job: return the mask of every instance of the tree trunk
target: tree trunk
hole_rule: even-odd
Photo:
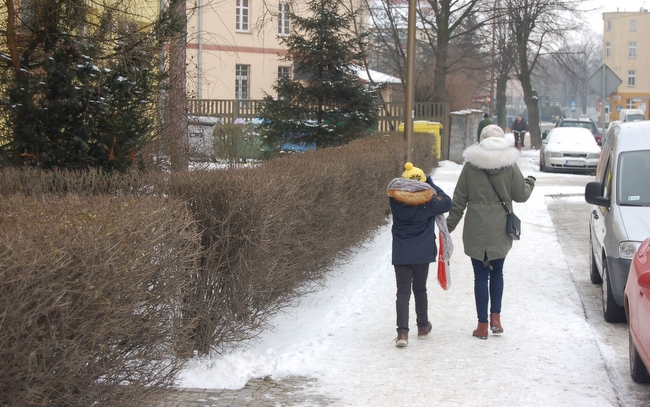
[[[186,4],[184,0],[172,0],[170,6],[173,16],[182,28],[171,40],[169,50],[169,88],[165,105],[165,121],[163,129],[165,149],[170,158],[171,169],[183,171],[188,169],[189,155],[189,143],[187,125],[187,116],[188,106],[186,92],[186,37],[187,29]]]
[[[509,123],[506,122],[507,118],[507,113],[506,108],[507,98],[506,93],[509,76],[507,72],[501,74],[497,77],[496,88],[496,113],[498,122],[497,124],[505,131]]]
[[[537,149],[541,148],[541,134],[539,124],[540,119],[539,106],[539,98],[536,90],[533,88],[531,80],[531,72],[527,58],[528,52],[527,45],[527,41],[518,44],[518,56],[520,68],[517,76],[523,89],[524,99],[528,113],[528,130],[530,134],[530,146]]]
[[[449,47],[448,39],[439,36],[437,40],[437,46],[436,59],[434,73],[433,102],[441,102],[445,101],[446,83],[446,79],[448,68],[448,45]]]

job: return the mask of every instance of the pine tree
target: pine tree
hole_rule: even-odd
[[[29,18],[21,21],[16,40],[9,45],[11,59],[2,53],[0,83],[4,97],[0,105],[0,110],[3,126],[0,142],[0,165],[32,166],[45,169],[57,168],[82,169],[97,167],[109,171],[113,170],[124,171],[136,162],[144,147],[156,134],[157,105],[159,97],[161,73],[159,60],[164,24],[153,24],[149,32],[140,29],[136,23],[123,20],[116,9],[93,10],[82,0],[31,2]]]
[[[365,84],[358,79],[354,66],[361,66],[364,56],[360,46],[361,38],[351,35],[350,28],[354,14],[340,14],[338,0],[317,0],[310,3],[307,18],[290,13],[293,30],[292,34],[281,41],[289,48],[285,60],[294,62],[294,77],[306,78],[305,82],[285,77],[280,78],[274,87],[278,95],[277,100],[267,94],[260,116],[262,120],[261,131],[268,146],[272,151],[285,142],[314,144],[318,147],[337,146],[367,135],[376,124],[377,112],[378,88]]]

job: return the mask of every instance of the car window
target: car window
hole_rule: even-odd
[[[617,183],[617,198],[620,205],[641,206],[650,206],[650,150],[639,151],[625,152],[620,154],[618,162]]]
[[[645,120],[645,119],[644,115],[638,114],[631,114],[626,116],[625,121],[630,122],[632,121]]]
[[[596,179],[602,181],[602,174],[604,167],[604,163],[605,159],[609,156],[609,152],[611,144],[610,140],[606,137],[605,140],[602,145],[601,153],[599,157],[597,168]]]
[[[611,169],[612,165],[611,166],[612,159],[608,154],[606,163],[604,168],[603,179],[602,184],[603,182],[603,197],[609,199],[611,196],[611,179],[612,181],[611,173]],[[600,206],[599,208],[602,213],[605,214],[608,208]]]
[[[589,130],[595,135],[597,134],[597,129],[594,123],[586,121],[562,121],[559,127],[578,127],[585,128]]]

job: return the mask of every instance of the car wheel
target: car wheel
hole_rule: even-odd
[[[619,306],[614,299],[611,287],[611,279],[610,277],[606,259],[603,259],[602,270],[602,296],[603,314],[606,321],[611,323],[620,322],[626,322],[624,307]]]
[[[590,236],[589,243],[590,265],[590,279],[593,284],[601,284],[603,281],[601,277],[600,273],[597,267],[593,250],[592,238]]]
[[[650,375],[648,371],[638,353],[635,345],[633,339],[632,334],[633,333],[629,332],[629,352],[630,374],[633,380],[638,383],[650,383]]]

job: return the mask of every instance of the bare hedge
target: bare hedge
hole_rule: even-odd
[[[138,406],[154,393],[172,385],[183,363],[181,359],[173,357],[184,336],[180,322],[181,299],[187,285],[186,272],[194,268],[198,253],[198,236],[192,227],[192,220],[182,203],[152,197],[128,198],[59,196],[46,195],[35,197],[13,195],[0,197],[0,405],[17,406]]]
[[[297,296],[306,282],[317,282],[337,260],[344,259],[349,249],[360,243],[387,220],[389,209],[385,188],[389,180],[403,172],[404,156],[404,140],[395,135],[360,140],[338,148],[310,151],[268,161],[258,167],[176,174],[170,179],[169,194],[188,203],[200,226],[204,251],[200,267],[196,271],[192,312],[199,320],[192,344],[195,351],[204,354],[210,351],[222,352],[239,341],[254,338],[273,314]],[[433,139],[419,136],[414,160],[429,172],[436,162],[431,153]]]
[[[180,173],[131,173],[120,176],[94,172],[79,173],[0,170],[0,291],[3,308],[0,320],[0,404],[13,405],[16,400],[29,400],[22,405],[137,405],[144,385],[150,392],[170,386],[185,359],[197,353],[222,352],[242,341],[255,338],[277,311],[301,294],[309,283],[319,282],[329,268],[386,222],[390,207],[384,190],[389,180],[402,174],[406,147],[401,136],[393,135],[362,139],[345,146],[288,155],[254,167]],[[430,136],[416,136],[413,162],[428,173],[436,164]]]

